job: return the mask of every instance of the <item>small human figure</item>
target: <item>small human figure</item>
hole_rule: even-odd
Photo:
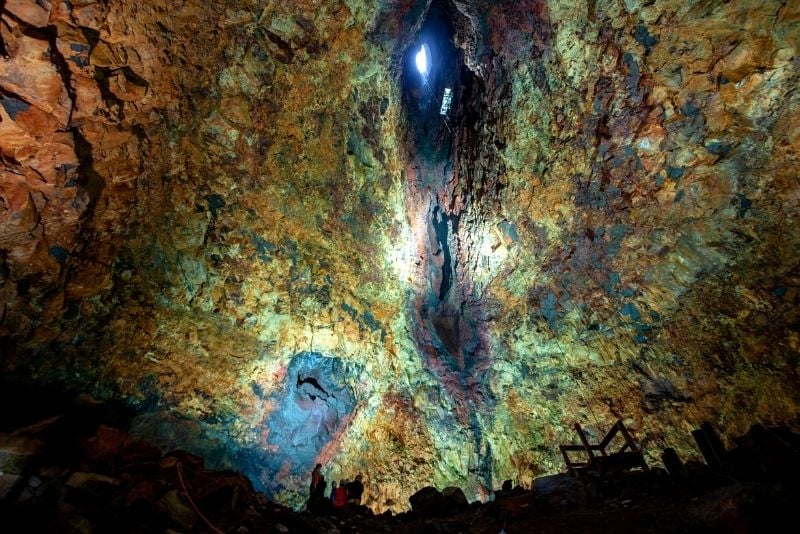
[[[333,494],[332,504],[336,508],[340,508],[344,507],[347,502],[348,496],[346,488],[344,483],[340,483]]]
[[[322,465],[318,463],[312,472],[310,488],[310,500],[324,498],[326,483],[324,476],[321,472]]]
[[[364,490],[364,486],[362,480],[362,475],[358,474],[353,481],[347,484],[346,488],[348,495],[348,502],[352,504],[361,505],[361,498]]]
[[[317,486],[320,480],[323,476],[321,473],[321,469],[322,465],[318,462],[312,472],[311,485],[312,490]]]
[[[335,498],[337,487],[337,481],[332,481],[331,486],[330,500],[333,502]]]

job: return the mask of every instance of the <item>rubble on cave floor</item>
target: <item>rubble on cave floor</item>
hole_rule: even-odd
[[[297,512],[274,503],[253,490],[250,481],[238,473],[205,469],[203,459],[181,450],[163,454],[158,448],[126,433],[126,411],[82,395],[70,401],[39,407],[35,422],[26,419],[19,411],[5,415],[0,423],[0,509],[3,532],[427,532],[756,532],[780,524],[800,495],[800,436],[782,428],[753,427],[730,452],[717,450],[717,467],[691,461],[670,472],[657,467],[602,476],[587,470],[580,476],[558,474],[537,478],[531,488],[511,488],[507,483],[490,503],[469,503],[460,488],[424,488],[409,499],[413,509],[405,514],[375,516],[365,507],[352,506],[332,513]]]

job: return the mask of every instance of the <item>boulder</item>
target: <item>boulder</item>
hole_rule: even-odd
[[[199,518],[185,498],[174,489],[163,496],[156,504],[156,509],[168,516],[175,524],[189,531]]]
[[[0,434],[0,472],[5,473],[18,474],[22,473],[29,463],[31,459],[41,454],[43,447],[41,440],[26,436],[11,434]]]
[[[0,501],[6,498],[14,489],[18,485],[22,478],[22,476],[17,474],[10,474],[2,473],[0,476]]]
[[[430,485],[421,489],[408,498],[413,512],[425,515],[435,515],[440,513],[445,509],[447,502],[447,498],[438,490]]]
[[[462,489],[458,487],[447,487],[442,490],[442,495],[448,500],[448,509],[455,511],[462,511],[469,508],[469,503]]]
[[[469,508],[469,503],[463,491],[457,487],[448,487],[441,491],[433,487],[429,486],[420,490],[410,497],[409,501],[414,512],[422,515],[431,516],[435,516],[458,513]]]
[[[97,497],[109,494],[114,488],[120,485],[120,480],[104,475],[96,473],[82,472],[73,472],[64,484],[68,487],[78,491],[84,492]]]
[[[106,463],[113,460],[123,465],[127,465],[158,461],[162,457],[158,448],[143,441],[134,438],[124,431],[103,425],[101,425],[93,436],[87,439],[84,445],[88,458],[94,461]]]
[[[552,506],[559,508],[573,508],[585,505],[587,501],[587,492],[585,486],[578,479],[567,474],[557,474],[537,478],[534,480],[533,489],[535,494],[543,499]]]

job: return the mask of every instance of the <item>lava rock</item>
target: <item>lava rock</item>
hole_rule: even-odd
[[[101,496],[109,494],[114,488],[118,487],[122,482],[118,479],[97,473],[79,472],[73,472],[65,483],[67,487],[87,493],[96,496]]]
[[[548,476],[540,477],[534,480],[533,490],[536,495],[543,498],[552,506],[559,508],[573,508],[585,505],[587,501],[587,492],[585,486],[576,478],[567,474],[557,474]]]
[[[5,499],[17,486],[23,478],[20,474],[10,474],[2,473],[0,476],[0,500]]]
[[[0,472],[5,473],[19,474],[22,473],[31,460],[42,453],[43,445],[41,441],[32,437],[9,434],[0,434]]]
[[[421,489],[409,497],[409,502],[414,513],[425,515],[437,515],[443,511],[447,504],[447,498],[437,489],[431,486],[428,486]]]
[[[458,487],[447,487],[442,490],[442,495],[448,500],[449,508],[456,510],[465,510],[469,508],[469,503],[462,489]]]
[[[199,518],[191,506],[181,494],[177,490],[172,490],[163,496],[156,504],[156,509],[160,511],[170,518],[176,525],[188,530],[197,522]]]

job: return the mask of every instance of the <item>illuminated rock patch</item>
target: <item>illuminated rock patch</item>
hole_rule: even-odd
[[[278,391],[271,401],[273,405],[267,424],[267,453],[263,457],[260,480],[273,494],[281,484],[280,479],[275,479],[274,474],[280,473],[301,478],[309,476],[322,449],[338,438],[349,422],[357,401],[351,383],[358,378],[358,374],[351,372],[339,358],[326,357],[319,353],[305,352],[295,356],[291,359],[287,369],[284,389]]]
[[[574,421],[582,423],[592,439],[622,417],[653,463],[668,444],[685,457],[695,452],[687,431],[710,419],[724,435],[742,435],[752,423],[796,423],[799,407],[800,298],[797,155],[799,149],[800,9],[792,2],[567,1],[563,0],[316,2],[90,0],[79,2],[5,2],[2,13],[0,63],[0,365],[4,376],[80,389],[124,401],[141,413],[136,429],[203,454],[213,464],[240,469],[281,501],[301,507],[312,463],[323,462],[329,481],[365,473],[365,500],[376,511],[406,509],[408,496],[426,485],[462,487],[468,498],[484,498],[505,478],[528,484],[533,476],[563,469],[556,445],[572,438]],[[431,47],[429,94],[413,61],[422,41]],[[451,87],[452,107],[443,123],[439,98]]]

